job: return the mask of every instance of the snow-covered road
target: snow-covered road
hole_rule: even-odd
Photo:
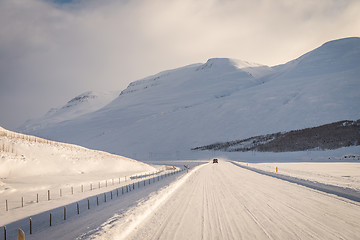
[[[229,161],[220,160],[218,164],[209,163],[200,165],[196,164],[191,165],[189,173],[183,172],[166,177],[153,179],[150,185],[146,180],[146,186],[141,182],[133,191],[117,196],[105,203],[101,197],[99,207],[94,203],[95,199],[90,199],[91,210],[86,209],[86,199],[80,203],[81,214],[77,215],[73,204],[69,205],[69,217],[65,222],[62,218],[62,214],[52,209],[54,221],[52,227],[48,226],[49,211],[33,217],[34,234],[29,235],[28,218],[13,223],[8,226],[9,232],[8,239],[13,239],[10,229],[21,227],[26,231],[26,239],[75,239],[79,240],[92,239],[100,240],[117,239],[260,239],[360,239],[360,202],[344,198],[256,172],[238,166]],[[0,240],[3,234],[0,230]]]
[[[175,192],[160,206],[156,209],[127,236],[128,239],[360,239],[360,204],[356,202],[267,176],[262,175],[236,166],[229,162],[221,161],[217,164],[208,164],[193,172]],[[106,233],[100,234],[102,239],[112,238],[116,239],[122,237],[114,235],[109,228]]]

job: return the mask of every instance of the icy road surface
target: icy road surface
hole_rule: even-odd
[[[125,237],[129,239],[360,239],[360,203],[352,201],[267,176],[262,175],[236,166],[228,162],[220,161],[219,164],[208,164],[193,172],[175,192],[143,221],[127,236],[121,236],[114,226],[98,236],[98,239],[117,239]]]
[[[106,202],[102,200],[98,207],[91,203],[91,210],[87,210],[82,206],[81,214],[69,217],[66,221],[60,219],[51,227],[46,227],[49,213],[40,214],[37,218],[42,224],[34,222],[35,232],[30,236],[26,225],[26,239],[62,239],[66,240],[71,239],[83,240],[94,239],[98,240],[121,239],[272,239],[360,239],[360,203],[269,176],[260,174],[237,166],[230,162],[220,160],[218,164],[207,163],[196,167],[192,165],[189,173],[183,172],[153,181],[145,186],[142,184],[134,190]],[[18,227],[20,222],[13,223],[14,227]]]

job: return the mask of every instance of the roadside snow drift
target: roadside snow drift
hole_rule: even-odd
[[[146,164],[128,158],[115,155],[104,152],[92,150],[79,146],[51,141],[28,135],[20,134],[2,129],[0,129],[0,148],[1,152],[0,167],[0,178],[12,178],[45,175],[50,176],[55,174],[59,175],[63,174],[70,175],[84,174],[104,172],[111,173],[143,172],[154,170],[154,168]]]

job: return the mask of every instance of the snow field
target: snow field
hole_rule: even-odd
[[[269,172],[276,172],[276,168],[278,168],[278,173],[284,175],[298,178],[315,182],[337,186],[344,188],[348,188],[360,192],[360,162],[292,162],[284,163],[286,162],[278,163],[280,162],[266,163],[251,163],[237,162],[240,164]]]

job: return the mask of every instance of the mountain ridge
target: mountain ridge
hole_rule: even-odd
[[[103,107],[114,99],[118,95],[118,91],[105,92],[91,91],[86,91],[70,100],[62,106],[50,109],[42,118],[32,119],[27,120],[23,125],[18,128],[18,131],[26,132],[30,132],[36,130],[36,129],[45,127],[49,124],[56,124],[61,122],[70,120],[80,116],[97,110]]]
[[[360,38],[350,38],[326,43],[294,60],[282,65],[271,67],[223,58],[213,58],[202,64],[193,64],[183,67],[162,72],[133,82],[115,98],[106,105],[96,110],[71,119],[31,131],[30,133],[53,138],[107,151],[129,156],[135,155],[142,159],[148,158],[150,152],[161,152],[172,158],[175,152],[184,153],[184,157],[194,156],[190,149],[196,146],[201,146],[217,142],[250,137],[275,132],[316,126],[346,119],[353,120],[360,119],[360,110],[357,102],[360,102],[358,77],[360,73]]]

